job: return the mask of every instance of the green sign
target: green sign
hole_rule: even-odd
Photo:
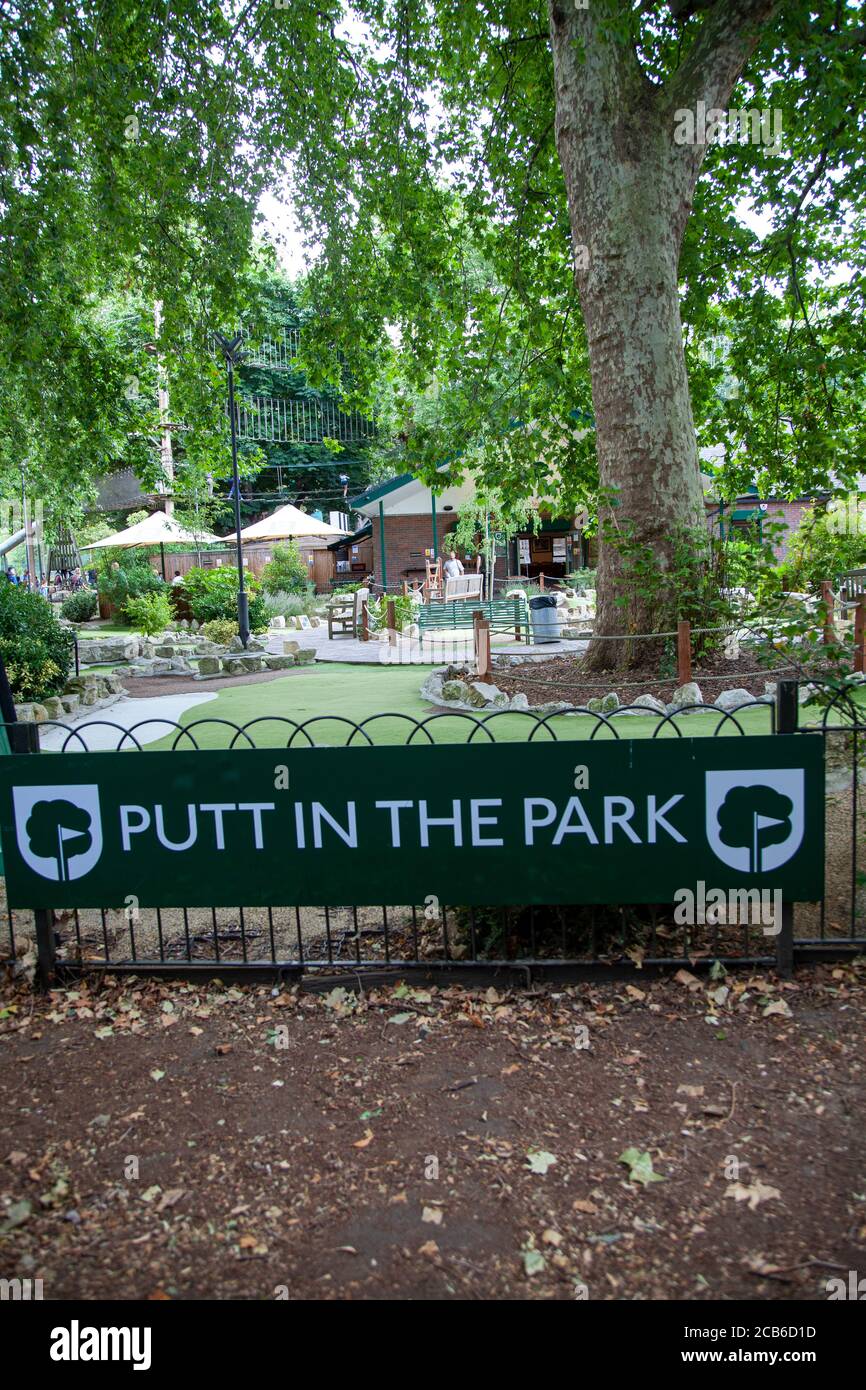
[[[759,887],[781,891],[788,901],[816,899],[823,893],[823,741],[803,735],[589,742],[41,755],[0,758],[0,828],[6,853],[8,898],[12,907],[119,907],[132,895],[144,906],[412,904],[432,895],[452,904],[671,902],[676,891],[701,881],[714,888]]]

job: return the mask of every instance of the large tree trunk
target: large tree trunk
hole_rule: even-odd
[[[567,192],[578,287],[587,331],[602,501],[596,630],[601,636],[659,632],[676,612],[674,581],[655,592],[634,575],[637,549],[664,574],[670,565],[672,539],[678,530],[702,525],[704,512],[679,310],[678,263],[682,238],[705,146],[675,143],[675,111],[705,99],[711,107],[725,102],[758,34],[758,25],[772,11],[772,0],[716,0],[686,61],[667,87],[649,81],[630,46],[608,26],[615,7],[601,0],[581,10],[568,0],[550,0],[550,26],[554,66],[557,144]],[[652,642],[594,640],[587,661],[592,668],[640,664],[651,654]]]

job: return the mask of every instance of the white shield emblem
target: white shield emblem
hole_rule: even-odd
[[[783,865],[796,853],[803,840],[805,781],[803,769],[768,769],[764,770],[714,771],[706,772],[706,831],[708,842],[714,853],[723,863],[744,873],[766,873]]]
[[[29,867],[43,878],[55,881],[69,881],[81,878],[99,861],[103,845],[98,786],[94,784],[73,785],[13,787],[13,798],[17,841],[20,854]]]

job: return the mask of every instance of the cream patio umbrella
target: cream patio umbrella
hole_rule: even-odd
[[[132,526],[82,548],[89,550],[100,548],[131,548],[159,545],[163,575],[165,579],[165,565],[164,544],[185,544],[195,546],[218,544],[225,545],[225,541],[209,532],[194,533],[161,510],[151,513],[148,517]]]
[[[347,534],[339,529],[306,514],[292,504],[287,504],[277,510],[269,516],[239,532],[243,542],[268,542],[307,537],[318,537],[332,539]]]

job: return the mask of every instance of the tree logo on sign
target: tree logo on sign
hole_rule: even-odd
[[[768,769],[764,770],[715,771],[706,773],[706,831],[708,841],[715,855],[728,866],[744,873],[757,874],[772,871],[791,859],[802,843],[804,831],[804,774],[802,769]]]
[[[103,845],[98,787],[94,784],[23,787],[12,788],[18,849],[26,864],[44,879],[62,882],[80,879],[98,862]]]

